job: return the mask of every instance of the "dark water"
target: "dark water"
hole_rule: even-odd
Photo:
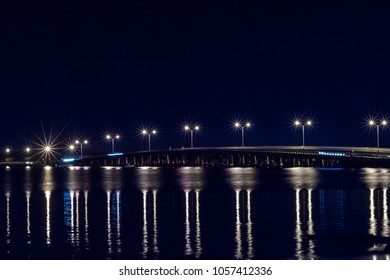
[[[265,169],[240,168],[222,169],[182,168],[177,169],[151,168],[111,168],[33,169],[0,167],[0,259],[217,259],[390,259],[386,247],[390,234],[388,199],[388,188],[390,184],[390,169],[315,169],[311,168]]]

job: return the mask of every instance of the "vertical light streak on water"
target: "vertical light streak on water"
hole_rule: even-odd
[[[235,254],[235,259],[243,259],[243,258],[242,249],[243,251],[242,245],[241,230],[240,211],[240,203],[239,198],[240,190],[236,190],[236,217],[235,236],[236,247]]]
[[[375,216],[375,208],[374,193],[375,189],[374,188],[370,188],[370,209],[369,228],[369,234],[376,235],[377,233],[377,222]]]
[[[88,191],[84,191],[84,203],[85,211],[84,209],[85,215],[85,246],[86,250],[89,250],[89,228],[88,211]]]
[[[295,197],[296,205],[296,225],[295,232],[296,250],[295,257],[300,260],[303,259],[302,242],[303,242],[302,237],[301,219],[300,216],[300,190],[298,189],[296,189],[296,199]]]
[[[154,252],[156,259],[158,256],[159,251],[158,244],[158,231],[157,212],[157,190],[153,190],[153,254]]]
[[[312,212],[313,208],[312,199],[312,189],[308,189],[308,231],[307,233],[312,236],[315,234],[314,229],[313,217]],[[309,259],[314,259],[315,257],[315,244],[313,239],[311,237],[308,242],[309,243],[308,256]]]
[[[50,211],[50,206],[51,192],[49,191],[45,191],[46,205],[46,244],[49,246],[51,243],[51,228]]]
[[[79,199],[80,193],[77,189],[77,191],[75,191],[75,245],[78,250],[80,247],[80,234],[79,227],[80,229],[79,212]]]
[[[112,247],[111,228],[111,191],[109,190],[110,191],[106,191],[107,201],[106,200],[107,206],[107,244],[108,254],[108,258],[111,258],[112,254]]]
[[[201,232],[200,219],[200,209],[199,198],[200,194],[199,190],[195,190],[196,209],[196,258],[200,258],[200,257],[202,253]]]
[[[31,245],[31,222],[30,211],[30,207],[31,193],[30,191],[26,191],[26,213],[27,235],[27,244],[30,245]]]
[[[24,186],[26,198],[26,221],[27,241],[27,245],[31,245],[32,241],[31,236],[31,205],[30,207],[31,199],[31,194],[32,184],[30,168],[26,168]]]
[[[383,212],[382,231],[382,236],[389,237],[390,233],[389,223],[388,212],[387,192],[387,190],[389,189],[385,188],[383,190]]]
[[[185,190],[185,234],[185,239],[186,243],[185,248],[185,255],[188,256],[192,255],[193,253],[193,251],[191,243],[191,232],[190,219],[189,200],[189,190]]]
[[[386,260],[390,260],[390,255],[386,254]]]
[[[253,239],[252,226],[253,224],[251,218],[252,211],[251,208],[251,190],[248,189],[246,190],[247,194],[247,235],[248,253],[247,258],[249,259],[253,259],[254,257]]]
[[[117,253],[120,254],[122,250],[121,235],[121,218],[120,214],[121,208],[120,202],[121,204],[121,191],[117,190],[116,193],[116,236],[117,234],[116,239]]]
[[[6,239],[7,249],[7,253],[10,253],[10,246],[9,246],[11,242],[11,233],[10,216],[10,200],[11,194],[8,190],[5,194],[6,198]]]
[[[76,245],[75,244],[75,240],[74,223],[74,200],[75,194],[73,190],[71,190],[70,193],[70,219],[71,217],[70,224],[71,228],[70,233],[70,238],[72,246]]]
[[[148,233],[147,214],[147,191],[143,190],[142,192],[143,196],[143,240],[142,245],[143,249],[142,256],[145,260],[146,259],[148,255]]]

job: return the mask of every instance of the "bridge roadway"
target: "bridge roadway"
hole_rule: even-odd
[[[224,167],[243,166],[266,167],[295,167],[300,166],[305,167],[390,167],[390,148],[350,147],[303,146],[249,146],[247,147],[202,147],[144,151],[137,151],[126,153],[119,153],[106,155],[88,156],[67,161],[66,164],[74,165],[97,166],[117,165],[124,166],[220,166]]]

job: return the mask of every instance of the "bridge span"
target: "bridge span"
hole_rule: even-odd
[[[352,147],[300,146],[249,146],[247,147],[208,147],[186,148],[161,150],[141,151],[137,151],[126,153],[117,153],[105,155],[89,156],[78,158],[64,159],[62,164],[69,165],[94,166],[171,166],[175,167],[184,166],[221,167],[247,167],[251,166],[256,167],[390,167],[390,149],[386,148]]]

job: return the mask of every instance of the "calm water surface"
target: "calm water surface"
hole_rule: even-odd
[[[390,231],[388,200],[388,189],[390,185],[390,169],[321,169],[305,168],[271,169],[235,168],[225,169],[181,168],[176,169],[158,168],[83,168],[33,169],[0,167],[0,259],[389,259],[388,246]]]

